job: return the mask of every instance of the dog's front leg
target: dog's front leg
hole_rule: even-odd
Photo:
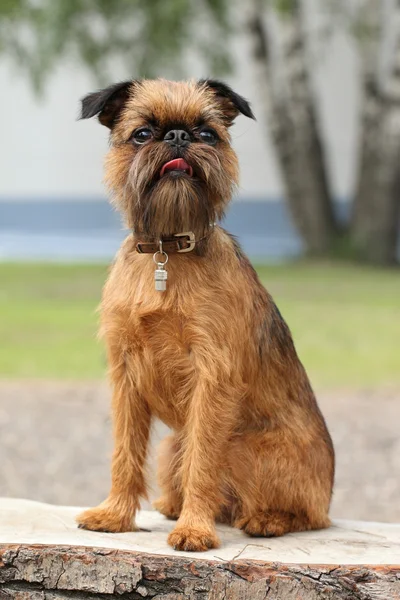
[[[147,497],[144,467],[150,430],[151,414],[148,406],[136,388],[133,375],[127,363],[123,361],[111,370],[114,389],[112,406],[113,412],[114,440],[115,444],[112,463],[112,484],[110,493],[107,499],[97,507],[86,511],[77,516],[79,527],[96,531],[117,532],[136,531],[135,514],[139,506],[139,497]]]
[[[182,465],[182,484],[184,499],[181,515],[168,539],[169,544],[177,550],[194,551],[202,551],[220,546],[215,527],[215,518],[221,503],[220,476],[224,452],[233,424],[236,413],[237,393],[228,382],[214,381],[202,377],[197,385],[191,403],[185,430],[184,447]]]

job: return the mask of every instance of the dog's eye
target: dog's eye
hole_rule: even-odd
[[[200,137],[202,141],[211,145],[215,144],[216,143],[218,139],[217,135],[213,130],[209,129],[203,129],[199,134]]]
[[[152,138],[153,136],[153,132],[148,128],[141,128],[137,130],[132,134],[132,139],[137,143],[142,144],[146,142]]]

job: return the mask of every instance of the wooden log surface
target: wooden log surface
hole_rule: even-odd
[[[21,500],[0,499],[0,600],[108,599],[118,597],[129,599],[152,598],[159,600],[237,600],[335,600],[400,600],[400,525],[344,521],[336,521],[329,530],[296,534],[274,539],[253,539],[228,526],[218,526],[221,542],[221,548],[203,553],[174,552],[166,543],[166,536],[175,524],[152,512],[141,512],[138,519],[139,526],[151,530],[134,533],[110,534],[83,531],[76,528],[73,517],[81,508],[59,507]]]

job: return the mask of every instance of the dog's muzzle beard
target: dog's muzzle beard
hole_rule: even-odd
[[[203,184],[197,181],[189,181],[183,176],[176,176],[168,175],[160,181],[144,195],[140,199],[133,207],[133,220],[137,225],[137,229],[150,236],[170,235],[179,232],[195,230],[198,235],[203,236],[208,229],[209,224],[215,220],[215,212]]]
[[[146,165],[133,164],[130,175],[130,185],[133,195],[131,206],[131,215],[135,230],[150,237],[166,236],[185,231],[194,231],[197,237],[202,237],[208,232],[210,224],[223,217],[223,209],[219,200],[220,196],[217,189],[203,179],[201,168],[197,165],[186,154],[185,159],[193,165],[194,175],[190,176],[184,173],[168,173],[160,177],[160,172],[163,164],[172,158],[170,152],[163,160],[156,160],[157,168],[153,169]]]

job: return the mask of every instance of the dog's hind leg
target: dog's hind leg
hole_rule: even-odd
[[[154,508],[169,519],[175,520],[179,518],[182,507],[183,499],[181,479],[179,471],[179,467],[181,459],[181,443],[176,435],[169,435],[161,443],[159,448],[158,465],[158,483],[161,490],[161,496],[153,504]]]
[[[332,486],[333,466],[329,450],[320,439],[296,440],[291,432],[271,431],[246,433],[235,436],[229,447],[228,470],[238,503],[239,508],[235,518],[234,525],[252,536],[280,536],[290,532],[324,528],[330,525],[328,514]]]
[[[247,516],[239,518],[235,523],[236,527],[243,530],[244,532],[253,537],[278,537],[290,532],[298,532],[313,529],[311,522],[306,515],[298,515],[284,511],[272,510],[268,510],[253,514],[250,518]]]

